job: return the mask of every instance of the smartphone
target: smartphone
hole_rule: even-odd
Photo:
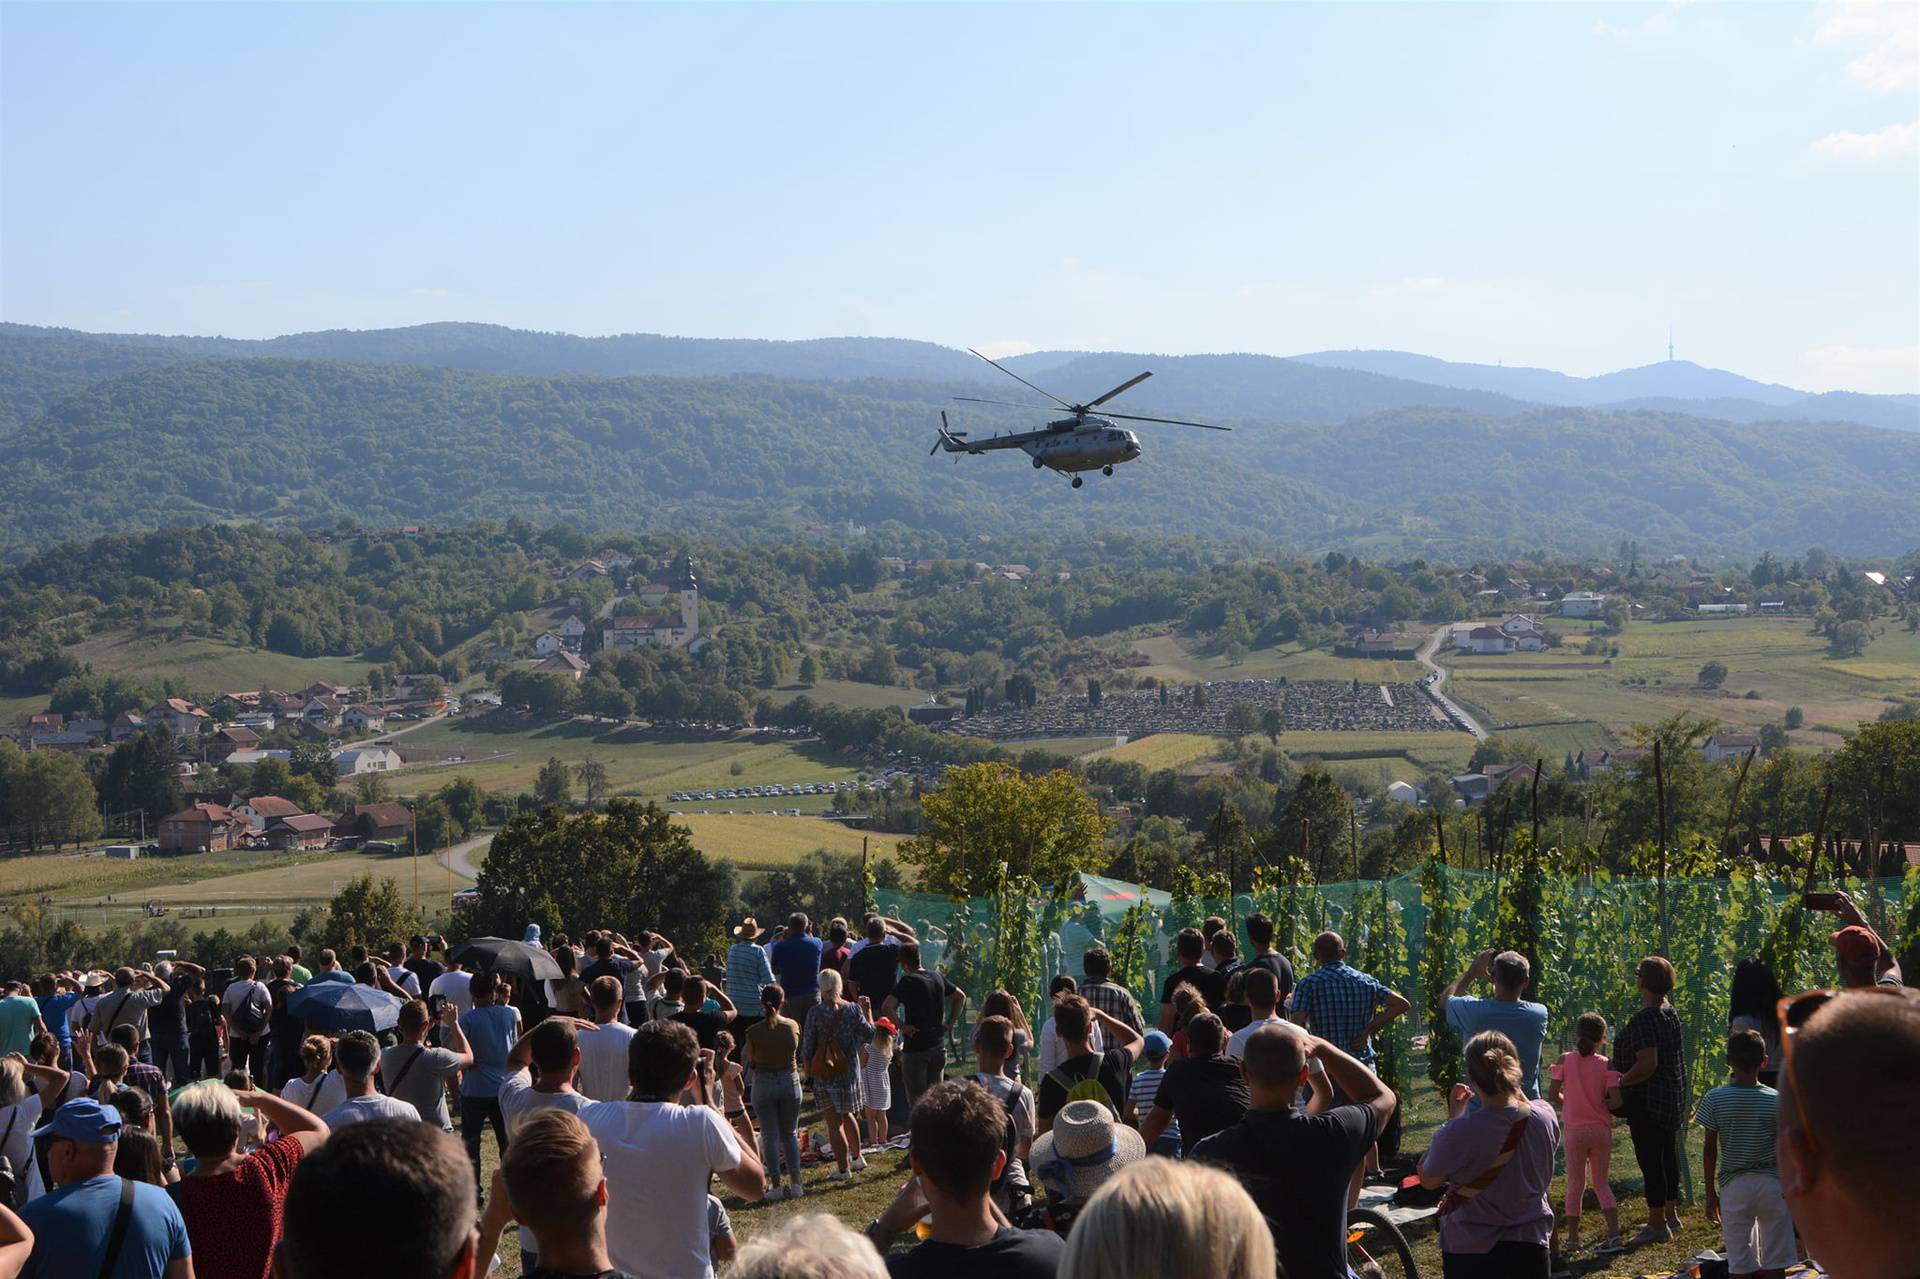
[[[1803,897],[1803,905],[1808,909],[1817,911],[1834,912],[1839,910],[1841,902],[1840,894],[1833,892],[1806,892]]]

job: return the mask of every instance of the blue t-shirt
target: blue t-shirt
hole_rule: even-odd
[[[22,1279],[69,1279],[73,1276],[95,1277],[103,1264],[121,1193],[121,1179],[110,1174],[57,1188],[20,1209],[20,1215],[34,1233],[35,1242]],[[129,1226],[112,1279],[161,1279],[169,1264],[192,1253],[184,1220],[169,1194],[158,1186],[136,1182]]]
[[[1544,1005],[1526,1001],[1506,1001],[1490,998],[1457,996],[1447,1001],[1446,1022],[1460,1032],[1462,1045],[1475,1034],[1485,1031],[1498,1031],[1513,1042],[1519,1057],[1525,1094],[1531,1101],[1539,1098],[1539,1063],[1546,1036],[1548,1012]]]
[[[306,984],[338,983],[353,984],[355,980],[351,973],[337,968],[329,971],[315,973]]]
[[[75,991],[63,991],[38,1001],[42,1017],[50,1031],[55,1034],[63,1048],[71,1046],[72,1031],[69,1021],[71,1008],[82,1000],[82,993]]]
[[[818,992],[818,977],[824,945],[819,938],[808,935],[788,936],[767,949],[771,965],[788,998],[816,996]]]
[[[462,1095],[470,1097],[498,1097],[505,1074],[505,1063],[517,1036],[518,1015],[511,1006],[492,1005],[473,1009],[459,1018],[459,1025],[468,1042],[474,1057],[474,1064],[463,1072],[460,1086]]]
[[[0,998],[0,1056],[14,1052],[25,1055],[32,1044],[34,1022],[41,1017],[41,1007],[35,999],[24,995],[10,995]]]

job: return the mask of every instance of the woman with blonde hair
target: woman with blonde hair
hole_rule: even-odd
[[[1153,1158],[1123,1168],[1089,1199],[1070,1230],[1058,1279],[1157,1279],[1180,1274],[1206,1275],[1211,1279],[1271,1279],[1277,1268],[1271,1229],[1246,1190],[1228,1174],[1203,1165]]]
[[[811,1214],[790,1218],[771,1232],[757,1237],[743,1246],[730,1270],[731,1279],[814,1279],[823,1274],[839,1279],[887,1279],[887,1266],[870,1241],[827,1214]]]
[[[45,1191],[35,1173],[34,1145],[30,1135],[44,1114],[57,1108],[71,1076],[61,1067],[33,1063],[15,1053],[0,1059],[0,1147],[0,1154],[9,1160],[14,1178],[13,1199],[3,1205],[9,1208],[19,1207]],[[51,1105],[43,1104],[43,1091],[36,1091],[36,1082],[53,1101]]]
[[[332,1041],[324,1035],[312,1034],[303,1039],[299,1050],[303,1073],[287,1082],[279,1092],[282,1098],[314,1114],[327,1114],[346,1101],[344,1081],[338,1072],[331,1069]]]
[[[1429,1189],[1449,1188],[1438,1226],[1445,1279],[1546,1279],[1550,1272],[1549,1244],[1554,1223],[1549,1191],[1561,1128],[1552,1104],[1525,1097],[1519,1054],[1510,1038],[1496,1031],[1484,1031],[1470,1038],[1462,1055],[1469,1083],[1453,1085],[1449,1098],[1449,1119],[1434,1135],[1419,1170],[1421,1184]],[[1482,1105],[1469,1113],[1468,1102],[1476,1096]]]
[[[861,1156],[857,1123],[861,1093],[858,1063],[861,1049],[875,1034],[868,997],[862,996],[856,1005],[844,999],[842,976],[832,968],[820,971],[818,1002],[808,1011],[802,1032],[799,1060],[813,1084],[815,1098],[821,1109],[838,1168],[827,1180],[848,1180],[852,1172],[866,1170],[866,1160]]]
[[[1014,1050],[1002,1072],[1017,1079],[1021,1076],[1022,1066],[1032,1046],[1032,1034],[1030,1025],[1017,997],[1005,989],[996,988],[983,1000],[974,1031],[974,1041],[977,1046],[979,1035],[979,1023],[984,1022],[988,1016],[1004,1016],[1012,1025]]]

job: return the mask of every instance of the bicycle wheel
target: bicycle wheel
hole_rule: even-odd
[[[1418,1271],[1411,1249],[1401,1231],[1382,1212],[1369,1208],[1355,1208],[1347,1214],[1347,1253],[1350,1274],[1360,1279],[1418,1279]]]

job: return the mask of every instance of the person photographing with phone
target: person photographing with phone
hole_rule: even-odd
[[[1807,909],[1837,914],[1844,925],[1829,936],[1834,949],[1837,974],[1842,986],[1851,989],[1879,986],[1898,988],[1905,984],[1901,969],[1891,949],[1867,922],[1852,899],[1844,892],[1808,893],[1802,898]]]

